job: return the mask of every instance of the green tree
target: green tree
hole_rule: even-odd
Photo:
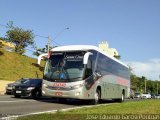
[[[121,56],[119,55],[114,55],[114,58],[119,59],[121,59]]]
[[[25,52],[25,48],[29,45],[33,45],[34,41],[34,35],[32,31],[33,30],[25,30],[21,28],[17,27],[12,27],[14,26],[10,27],[8,31],[7,32],[7,39],[11,42],[15,44],[15,52],[17,52],[19,54],[24,54]]]
[[[4,37],[0,37],[0,40],[4,41],[8,41],[8,39]]]
[[[2,42],[0,42],[0,48],[4,47],[3,46]]]
[[[147,83],[148,83],[147,86],[147,91],[150,93],[156,93],[156,86],[155,81],[148,80]]]
[[[137,76],[132,74],[130,78],[131,80],[131,89],[135,91],[138,91],[137,86],[138,83]]]
[[[38,56],[44,53],[47,53],[48,49],[48,45],[45,45],[45,48],[36,48],[36,51],[32,53],[34,54],[32,55]],[[58,47],[56,46],[52,46],[54,47],[50,47],[50,51],[52,48]]]
[[[137,88],[138,92],[139,92],[143,93],[144,91],[144,81],[141,77],[137,77],[137,82],[138,80],[137,84]]]

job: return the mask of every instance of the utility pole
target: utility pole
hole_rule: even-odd
[[[50,36],[48,34],[48,51],[47,49],[48,53],[48,59],[49,57],[50,45]]]
[[[159,86],[158,88],[158,82],[160,81],[157,81],[157,96],[159,92],[158,91]],[[159,80],[160,80],[160,74],[159,76]]]
[[[146,78],[145,80],[145,94],[146,92]]]
[[[158,94],[158,80],[157,82],[157,96]]]

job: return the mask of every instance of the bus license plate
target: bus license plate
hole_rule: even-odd
[[[55,95],[58,96],[62,96],[62,92],[55,92]]]

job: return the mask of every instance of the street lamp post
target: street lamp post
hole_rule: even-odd
[[[69,29],[69,27],[62,29],[54,38],[50,40],[51,43],[54,42],[56,43],[54,40],[61,35],[64,31]]]
[[[157,96],[158,94],[158,80],[157,82]]]
[[[48,56],[49,58],[50,45],[53,40],[54,40],[66,30],[69,29],[68,27],[66,28],[61,31],[52,39],[51,40],[49,35],[48,37],[48,41],[47,48]],[[55,43],[56,43],[56,42],[55,41]]]
[[[146,78],[145,80],[145,94],[146,92]]]
[[[49,57],[50,44],[50,36],[48,36],[48,47],[47,45],[48,49],[47,51],[48,53],[48,59]]]

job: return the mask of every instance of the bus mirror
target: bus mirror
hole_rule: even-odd
[[[83,61],[83,64],[87,64],[88,63],[88,59],[90,55],[94,55],[92,54],[94,53],[88,52],[86,53],[85,53]]]
[[[96,72],[96,76],[99,78],[102,77],[101,73],[100,72]]]
[[[49,56],[47,55],[49,54],[45,53],[38,56],[38,63],[40,66],[40,63],[43,58]]]

